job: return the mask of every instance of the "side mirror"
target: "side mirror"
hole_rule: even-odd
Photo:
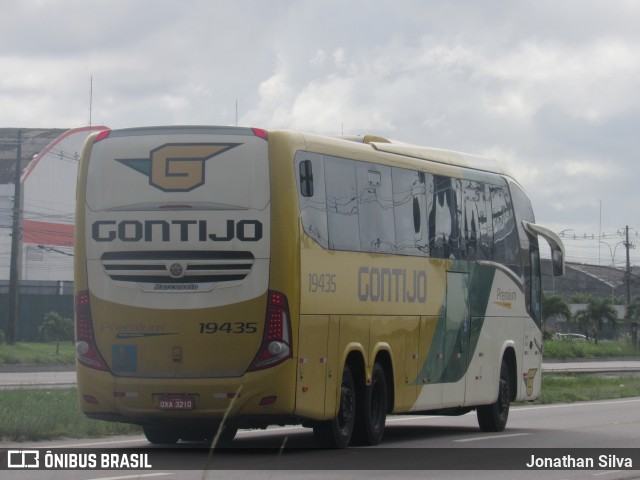
[[[559,249],[552,249],[552,270],[554,276],[560,276],[564,275],[564,252]]]
[[[551,248],[552,270],[554,276],[560,276],[564,275],[565,269],[565,259],[564,246],[561,239],[556,233],[545,227],[525,221],[521,221],[526,231],[535,236],[542,236],[549,244]]]

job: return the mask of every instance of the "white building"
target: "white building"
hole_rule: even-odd
[[[20,280],[40,280],[73,281],[73,256],[75,197],[77,169],[83,143],[91,132],[106,129],[100,125],[69,130],[0,128],[0,280],[8,280],[11,254],[11,237],[13,222],[13,201],[18,129],[21,133],[21,203],[19,263]]]

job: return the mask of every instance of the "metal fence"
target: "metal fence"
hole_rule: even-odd
[[[18,314],[16,336],[16,341],[40,341],[38,328],[44,320],[46,314],[50,312],[57,312],[60,316],[72,319],[74,311],[73,292],[73,282],[49,282],[45,281],[33,282],[23,282],[19,285],[18,308]],[[0,329],[6,332],[8,319],[8,291],[5,287],[5,282],[0,282]]]

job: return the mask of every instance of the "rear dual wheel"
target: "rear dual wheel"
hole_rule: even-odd
[[[349,445],[353,432],[355,424],[356,408],[356,390],[352,372],[349,365],[345,365],[343,370],[340,394],[340,403],[337,415],[333,419],[317,423],[313,429],[316,440],[321,446],[328,448],[344,448]]]
[[[364,445],[376,445],[380,443],[383,435],[386,421],[387,407],[387,391],[386,380],[384,370],[379,363],[375,363],[372,373],[372,379],[370,385],[359,389],[356,406],[356,422],[354,435],[354,439],[356,443]]]
[[[340,405],[336,417],[331,420],[320,422],[314,426],[314,434],[318,443],[322,446],[330,448],[346,448],[351,442],[364,445],[378,445],[382,438],[386,421],[387,405],[387,394],[386,379],[383,368],[377,362],[373,368],[371,384],[367,386],[363,384],[356,385],[352,371],[349,365],[344,366],[341,386]]]
[[[164,445],[172,445],[177,443],[180,439],[180,435],[177,429],[164,427],[152,426],[147,425],[143,427],[143,431],[148,441],[153,444]]]

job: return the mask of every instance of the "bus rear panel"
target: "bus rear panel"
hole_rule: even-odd
[[[268,290],[270,259],[270,205],[269,168],[266,133],[258,130],[230,128],[168,127],[108,131],[90,138],[85,147],[79,175],[76,259],[86,259],[76,263],[76,331],[79,393],[82,410],[92,417],[146,424],[218,421],[232,405],[246,415],[281,415],[291,413],[295,385],[274,381],[276,377],[295,378],[291,364],[291,329],[286,294]]]

